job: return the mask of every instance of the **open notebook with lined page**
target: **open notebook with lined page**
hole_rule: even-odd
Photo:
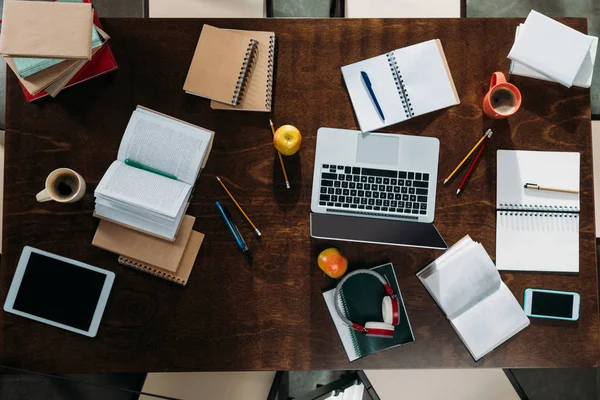
[[[562,272],[575,273],[579,271],[579,194],[540,190],[524,189],[525,183],[533,183],[545,187],[551,187],[579,191],[580,179],[580,154],[571,152],[547,152],[516,150],[497,150],[497,194],[496,265],[499,270]]]

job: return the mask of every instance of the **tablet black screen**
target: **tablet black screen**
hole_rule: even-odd
[[[13,306],[17,310],[85,331],[89,330],[106,277],[106,275],[62,261],[32,252]]]

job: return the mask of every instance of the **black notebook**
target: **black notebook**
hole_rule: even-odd
[[[352,361],[376,352],[414,341],[414,335],[405,308],[394,269],[392,264],[388,263],[371,269],[386,277],[398,297],[400,304],[400,323],[395,328],[393,338],[387,338],[369,337],[345,325],[336,313],[334,302],[335,287],[322,293],[349,360]],[[361,274],[348,279],[340,293],[340,308],[350,320],[362,325],[369,321],[382,322],[382,299],[386,293],[384,287],[378,279],[369,275]]]

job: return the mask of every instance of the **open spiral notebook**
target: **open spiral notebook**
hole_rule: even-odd
[[[497,150],[497,189],[496,266],[500,270],[575,273],[579,272],[579,215],[580,203],[579,194],[527,189],[523,188],[526,183],[534,183],[538,185],[579,191],[580,181],[580,154],[572,152],[549,152],[514,150]]]
[[[460,103],[459,99],[440,40],[434,39],[392,51],[388,53],[344,66],[341,69],[361,131],[372,131],[407,120],[411,118]],[[374,93],[385,117],[384,121],[380,117],[361,77],[361,71],[366,72],[370,79]]]

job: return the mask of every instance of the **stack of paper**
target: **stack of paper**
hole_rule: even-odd
[[[206,163],[212,144],[214,132],[193,125],[139,106],[132,115],[120,145],[117,158],[110,166],[95,190],[96,203],[95,216],[141,231],[173,241],[176,237],[200,171]]]
[[[89,0],[77,3],[59,0],[55,2],[35,1],[13,1],[6,2],[3,13],[2,32],[0,39],[0,53],[19,80],[28,101],[47,95],[54,97],[66,87],[117,68],[113,56],[106,42],[110,37],[100,29],[99,22]]]
[[[511,67],[511,74],[525,76],[557,82],[567,87],[576,86],[589,88],[591,84],[598,42],[598,38],[581,33],[544,15],[532,10],[524,23],[518,27],[515,42],[508,56],[512,60]]]

